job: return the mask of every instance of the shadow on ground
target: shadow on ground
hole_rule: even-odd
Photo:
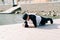
[[[60,29],[60,24],[50,24],[46,25],[37,27],[39,29]]]

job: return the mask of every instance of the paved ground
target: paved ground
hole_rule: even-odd
[[[54,24],[49,24],[45,26],[42,26],[38,28],[25,28],[21,25],[23,24],[16,24],[6,25],[0,26],[0,40],[60,40],[60,19],[54,19]]]

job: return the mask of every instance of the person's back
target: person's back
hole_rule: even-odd
[[[36,18],[37,26],[39,26],[41,21],[41,17],[37,15],[36,14]]]

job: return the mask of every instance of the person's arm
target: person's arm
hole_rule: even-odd
[[[35,27],[37,27],[36,20],[34,20],[33,23]]]
[[[28,24],[28,22],[27,21],[23,22],[25,23],[25,27],[29,27]]]
[[[35,27],[37,27],[36,18],[36,16],[34,15],[29,15],[29,16],[33,23]]]

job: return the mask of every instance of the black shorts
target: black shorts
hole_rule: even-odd
[[[42,18],[40,24],[41,25],[45,25],[47,22],[47,18],[41,17]]]

